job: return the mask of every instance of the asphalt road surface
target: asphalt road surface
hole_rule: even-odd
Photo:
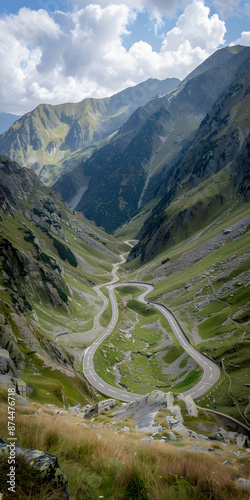
[[[134,286],[146,289],[137,299],[143,303],[147,303],[145,296],[153,289],[153,285],[135,282],[115,283],[118,279],[116,276],[117,265],[115,265],[113,271],[114,278],[107,287],[112,309],[112,317],[110,322],[103,332],[90,347],[86,349],[83,361],[83,373],[91,385],[95,387],[98,391],[106,396],[126,402],[130,402],[140,398],[143,395],[128,392],[110,385],[101,379],[96,373],[94,365],[94,355],[96,350],[107,336],[111,333],[117,323],[119,314],[116,299],[114,292],[114,287],[127,286]],[[154,303],[150,303],[162,313],[167,318],[172,330],[179,342],[185,350],[202,368],[204,373],[202,379],[192,388],[182,393],[186,396],[189,395],[193,398],[197,398],[201,396],[213,386],[220,376],[220,371],[218,367],[215,363],[198,352],[191,346],[181,329],[173,314],[162,305]]]

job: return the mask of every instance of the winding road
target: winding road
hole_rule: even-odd
[[[99,288],[106,285],[108,291],[112,310],[112,315],[110,323],[92,345],[86,349],[83,361],[83,373],[90,384],[95,387],[98,391],[106,396],[125,402],[131,402],[141,398],[141,394],[132,393],[115,387],[108,384],[98,376],[94,368],[94,353],[104,340],[113,330],[118,320],[119,313],[116,299],[114,291],[115,287],[128,286],[133,286],[141,288],[146,290],[136,299],[144,304],[149,302],[144,298],[154,288],[151,284],[136,282],[130,282],[116,283],[119,279],[116,273],[119,265],[114,263],[112,272],[113,280],[105,285],[100,285],[97,287],[99,295],[105,298],[104,305],[98,315],[106,308],[107,299]],[[213,386],[219,378],[220,374],[220,369],[216,364],[195,350],[186,338],[173,314],[163,305],[151,302],[149,303],[159,310],[167,319],[175,336],[180,344],[191,357],[200,365],[203,370],[203,377],[197,384],[187,391],[183,392],[184,397],[190,395],[193,399],[201,396]],[[124,256],[121,256],[121,263],[125,262]]]

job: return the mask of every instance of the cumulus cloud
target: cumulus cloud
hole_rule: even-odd
[[[240,45],[246,46],[250,46],[250,31],[244,31],[241,33],[241,37],[234,42],[233,42],[230,44],[231,46],[239,44]]]
[[[23,113],[43,102],[59,103],[69,101],[78,101],[88,96],[101,97],[110,95],[129,86],[136,84],[150,77],[163,79],[172,76],[183,78],[222,44],[225,31],[225,25],[216,14],[211,16],[209,10],[201,0],[194,0],[191,4],[187,5],[182,15],[178,18],[174,28],[166,34],[159,52],[154,51],[150,45],[144,41],[135,42],[128,50],[124,48],[123,41],[136,19],[136,12],[129,5],[114,3],[105,5],[89,4],[85,6],[80,5],[71,12],[65,13],[58,11],[50,15],[43,9],[36,11],[24,8],[14,15],[0,17],[0,53],[1,59],[0,96],[2,111],[17,113]],[[151,4],[163,8],[164,0],[153,1],[147,0]]]
[[[215,50],[218,45],[224,43],[224,35],[226,31],[225,24],[219,18],[217,14],[215,14],[209,19],[209,8],[204,5],[202,1],[198,0],[195,0],[187,6],[183,14],[179,18],[174,28],[170,31],[168,33],[163,43],[163,50],[169,50],[176,51],[180,45],[188,41],[193,49],[197,47],[208,52]]]

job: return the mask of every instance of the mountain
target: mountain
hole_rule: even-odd
[[[168,165],[162,172],[158,180],[160,186],[157,195],[160,200],[153,210],[152,214],[144,225],[139,243],[132,249],[129,259],[140,255],[142,261],[146,261],[158,254],[162,247],[172,243],[188,237],[193,231],[201,229],[208,221],[216,218],[219,212],[227,211],[234,199],[250,201],[249,187],[250,183],[249,136],[249,118],[248,114],[250,94],[249,78],[250,74],[249,62],[247,59],[241,66],[228,88],[219,98],[203,120],[190,146],[181,152],[181,159],[169,169]],[[219,174],[220,170],[224,172],[224,176]]]
[[[62,397],[72,403],[95,401],[95,397],[80,373],[82,349],[100,331],[100,325],[97,321],[93,330],[94,312],[100,308],[100,299],[92,287],[110,279],[113,260],[117,260],[122,247],[117,241],[91,225],[78,214],[69,209],[55,191],[44,186],[33,171],[20,166],[6,157],[0,155],[0,287],[1,291],[0,308],[0,383],[17,384],[19,394],[32,393],[36,401],[62,404]]]
[[[241,64],[225,91],[221,94],[202,121],[192,141],[183,148],[177,160],[164,168],[155,178],[155,205],[150,210],[150,215],[141,212],[118,231],[117,237],[140,239],[131,250],[125,266],[127,279],[151,283],[154,287],[148,298],[149,303],[154,302],[163,304],[174,313],[187,335],[191,344],[199,351],[213,359],[220,367],[222,375],[221,382],[203,397],[198,398],[197,403],[229,414],[249,425],[249,409],[248,405],[249,387],[246,381],[248,369],[249,349],[249,274],[250,181],[249,126],[250,75],[249,60],[245,59]]]
[[[0,113],[0,134],[1,134],[8,130],[13,124],[16,120],[20,119],[20,115],[16,115],[8,113]]]
[[[116,131],[119,127],[133,112],[139,105],[143,105],[156,94],[170,92],[177,87],[180,81],[174,78],[164,80],[150,79],[134,87],[128,88],[108,98],[100,99],[88,98],[78,103],[68,103],[54,106],[45,104],[41,104],[33,111],[24,115],[7,131],[0,136],[0,152],[16,161],[21,165],[35,170],[45,184],[52,184],[64,170],[69,168],[69,163],[62,163],[65,158],[73,156],[70,162],[75,166],[78,162],[75,157],[78,150],[81,159],[90,156],[94,148],[94,144],[104,140]]]
[[[159,182],[163,182],[166,171],[174,165],[184,149],[193,141],[195,133],[202,120],[218,98],[228,87],[232,78],[237,77],[238,70],[249,58],[249,48],[238,47],[237,49],[226,48],[213,55],[202,65],[173,92],[153,98],[144,106],[138,108],[120,128],[116,135],[103,147],[94,152],[91,157],[73,170],[60,177],[54,187],[68,203],[73,201],[76,209],[82,211],[88,219],[93,220],[107,231],[112,232],[136,214],[142,209],[144,205],[154,199]]]

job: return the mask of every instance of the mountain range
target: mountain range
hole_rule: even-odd
[[[94,144],[94,149],[116,131],[119,127],[133,112],[139,105],[143,105],[152,97],[159,93],[166,93],[176,88],[179,83],[178,79],[173,78],[162,81],[155,79],[150,79],[134,87],[125,90],[109,98],[99,99],[89,98],[77,103],[68,103],[56,106],[44,104],[39,105],[35,110],[23,116],[8,130],[0,138],[0,148],[2,153],[16,161],[21,165],[33,169],[46,184],[50,185],[67,169],[77,164],[80,158],[87,158],[92,154]],[[64,161],[67,157],[71,158],[65,164]]]
[[[75,373],[75,397],[71,398],[67,380],[63,380],[63,391],[74,403],[91,396],[82,380],[80,361],[83,348],[89,345],[110,319],[110,311],[100,306],[106,299],[97,289],[111,279],[114,262],[118,262],[121,254],[131,249],[119,273],[125,279],[152,283],[155,287],[150,297],[172,308],[193,342],[197,342],[198,348],[220,363],[224,355],[226,361],[224,368],[232,379],[234,395],[236,379],[242,390],[242,401],[230,409],[231,414],[246,421],[248,404],[245,377],[249,323],[248,303],[246,293],[249,270],[248,256],[249,192],[249,48],[238,46],[219,50],[180,83],[177,79],[150,80],[104,100],[88,99],[78,104],[42,105],[15,122],[0,138],[0,156],[1,242],[1,349],[9,348],[15,371],[23,370],[24,384],[33,388],[37,397],[46,402],[52,402],[52,393],[58,393],[58,381],[50,371],[49,378],[53,390],[46,394],[40,387],[47,382],[46,362],[57,363],[55,370],[61,372],[64,365]],[[130,289],[131,308],[137,315],[147,313],[136,306]],[[228,404],[220,394],[216,401],[217,408],[224,410]],[[107,359],[99,353],[100,367],[106,366]],[[134,358],[144,356],[139,347],[133,354]],[[132,250],[124,240],[134,241]],[[156,385],[161,388],[161,380],[156,377]]]
[[[220,106],[219,102],[222,96],[237,77],[240,67],[247,71],[249,60],[249,48],[238,46],[219,50],[197,68],[181,82],[176,79],[168,79],[161,81],[152,79],[105,99],[87,99],[77,104],[64,104],[56,106],[40,105],[32,112],[25,115],[6,132],[0,136],[0,151],[23,166],[33,169],[45,183],[53,186],[72,208],[82,211],[87,218],[111,233],[138,213],[150,203],[157,206],[160,199],[174,190],[182,178],[179,174],[176,184],[173,178],[169,185],[169,171],[175,172],[180,157],[186,154],[187,147],[191,151],[195,141],[206,142],[206,132],[203,121],[214,105]],[[216,169],[206,169],[206,176],[214,174]],[[230,101],[227,105],[228,113],[232,115],[232,111]],[[247,72],[245,78],[245,92],[247,92]],[[232,118],[236,127],[240,120]],[[220,167],[226,163],[220,162]],[[247,124],[242,128],[247,129]]]

